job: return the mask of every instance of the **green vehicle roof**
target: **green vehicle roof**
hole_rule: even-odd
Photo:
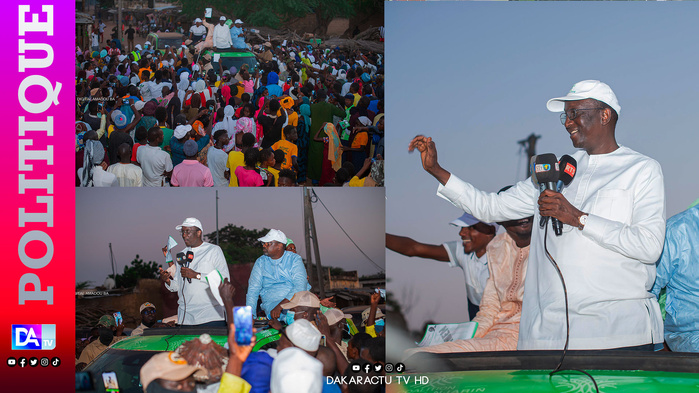
[[[238,58],[255,57],[253,53],[247,51],[241,52],[232,51],[218,52],[213,52],[209,50],[205,50],[204,54],[209,54],[213,57],[214,53],[218,54],[222,57],[236,57]]]
[[[185,342],[200,337],[197,335],[153,335],[151,336],[134,336],[114,343],[111,348],[127,350],[160,351],[171,351],[176,349]],[[280,335],[279,331],[273,329],[269,329],[256,333],[257,342],[252,351],[257,351],[265,345],[279,339]],[[213,341],[222,346],[226,344],[228,337],[223,335],[211,335]]]

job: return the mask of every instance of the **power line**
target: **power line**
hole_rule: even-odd
[[[385,269],[382,268],[371,259],[357,244],[344,229],[330,211],[324,204],[314,191],[311,189],[313,196],[318,200],[328,213],[335,222],[347,237],[364,256],[381,272],[385,272]]]

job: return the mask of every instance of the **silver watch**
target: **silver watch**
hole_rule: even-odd
[[[588,216],[588,214],[587,213],[583,213],[579,218],[579,224],[578,229],[582,231],[586,223]]]
[[[201,273],[197,274],[196,278],[197,280],[201,280],[201,274],[199,274]]]

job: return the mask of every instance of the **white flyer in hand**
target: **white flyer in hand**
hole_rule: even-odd
[[[223,301],[220,295],[219,291],[219,287],[224,278],[222,276],[218,270],[214,270],[206,275],[205,278],[214,297],[221,306],[223,306]]]
[[[169,262],[173,261],[173,258],[171,254],[171,250],[178,244],[171,236],[168,236],[167,246],[167,250],[165,255],[165,259],[166,263]]]
[[[437,345],[446,342],[451,342],[456,340],[473,339],[478,326],[478,322],[465,322],[463,323],[439,324],[428,324],[425,334],[421,342],[417,344],[419,347],[423,347]]]
[[[205,8],[205,18],[211,18],[212,16],[212,8]]]
[[[213,58],[213,62],[219,62],[220,58],[220,54],[219,53],[215,53]]]

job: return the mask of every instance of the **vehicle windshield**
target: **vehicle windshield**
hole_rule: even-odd
[[[222,65],[224,70],[229,69],[234,66],[240,71],[242,64],[248,64],[249,70],[257,69],[258,62],[254,56],[244,57],[227,57],[221,56],[220,61]],[[214,70],[218,70],[218,62],[213,62],[212,65]]]
[[[156,49],[164,49],[166,45],[173,47],[178,48],[182,45],[183,41],[182,37],[168,38],[164,38],[160,37],[158,40],[158,48]]]
[[[152,356],[158,353],[157,351],[145,351],[123,350],[110,348],[106,351],[87,367],[83,371],[91,372],[96,392],[104,392],[105,390],[102,380],[102,373],[109,372],[115,372],[117,376],[117,380],[120,393],[139,393],[143,392],[140,381],[140,369]]]

